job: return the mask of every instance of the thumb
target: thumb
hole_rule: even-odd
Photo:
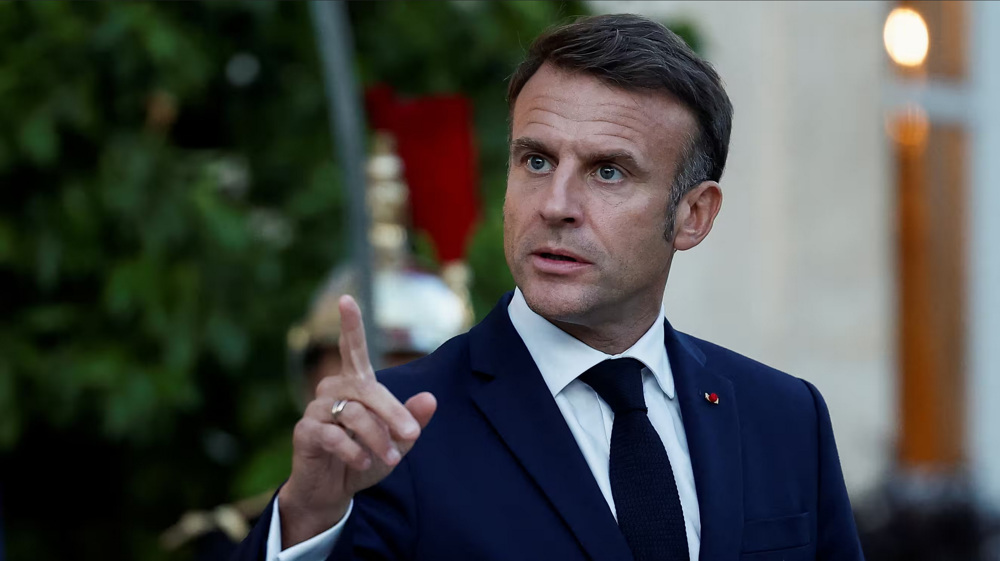
[[[435,397],[429,392],[422,392],[410,398],[405,404],[406,409],[411,413],[422,429],[427,426],[437,407],[437,402]],[[401,453],[405,455],[413,446],[419,436],[412,439],[398,442]]]
[[[435,412],[437,407],[437,402],[435,397],[430,392],[421,392],[406,401],[405,406],[414,417],[422,429],[427,426]]]

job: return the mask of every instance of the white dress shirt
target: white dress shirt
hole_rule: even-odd
[[[630,348],[618,355],[609,355],[592,348],[558,328],[529,308],[521,292],[517,288],[507,310],[514,326],[530,353],[579,446],[613,514],[617,517],[609,476],[610,444],[614,415],[610,408],[589,385],[579,380],[579,376],[597,364],[608,359],[630,357],[643,362],[643,390],[650,422],[661,438],[670,461],[684,516],[690,559],[697,560],[700,549],[700,513],[690,455],[669,361],[664,342],[664,317],[661,309],[659,317],[642,337]]]
[[[610,408],[591,387],[578,379],[581,374],[602,361],[614,358],[632,357],[643,363],[643,390],[650,422],[661,438],[670,461],[684,516],[690,559],[697,560],[700,549],[700,513],[690,456],[668,357],[664,344],[664,320],[663,313],[634,345],[619,355],[609,355],[592,348],[558,328],[529,308],[518,288],[507,309],[513,325],[526,346],[579,446],[613,514],[617,517],[609,475],[610,444],[614,415]],[[330,554],[348,516],[334,527],[319,535],[284,551],[280,551],[281,540],[278,508],[275,500],[267,546],[267,561],[321,561]]]

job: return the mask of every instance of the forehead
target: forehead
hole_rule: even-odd
[[[648,91],[627,91],[605,83],[593,76],[580,72],[566,71],[545,63],[528,81],[516,99],[512,116],[512,138],[529,137],[548,142],[592,145],[596,148],[620,148],[636,152],[644,158],[675,156],[681,151],[697,127],[690,111],[667,93]]]

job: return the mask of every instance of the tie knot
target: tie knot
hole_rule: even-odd
[[[641,371],[644,367],[643,363],[633,358],[621,358],[604,361],[589,369],[580,376],[580,380],[592,387],[598,394],[611,408],[616,415],[632,411],[638,411],[647,412],[643,394]]]

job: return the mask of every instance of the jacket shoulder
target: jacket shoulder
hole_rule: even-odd
[[[816,388],[806,381],[714,343],[693,336],[678,332],[678,336],[703,353],[705,368],[730,380],[738,394],[743,396],[766,397],[767,401],[773,403],[777,400],[781,402],[801,404],[813,409],[817,399],[821,399]]]
[[[430,354],[400,366],[384,369],[376,373],[378,380],[388,388],[396,397],[402,401],[417,393],[427,390],[436,395],[452,392],[458,380],[470,370],[468,333],[464,333],[449,340]]]

